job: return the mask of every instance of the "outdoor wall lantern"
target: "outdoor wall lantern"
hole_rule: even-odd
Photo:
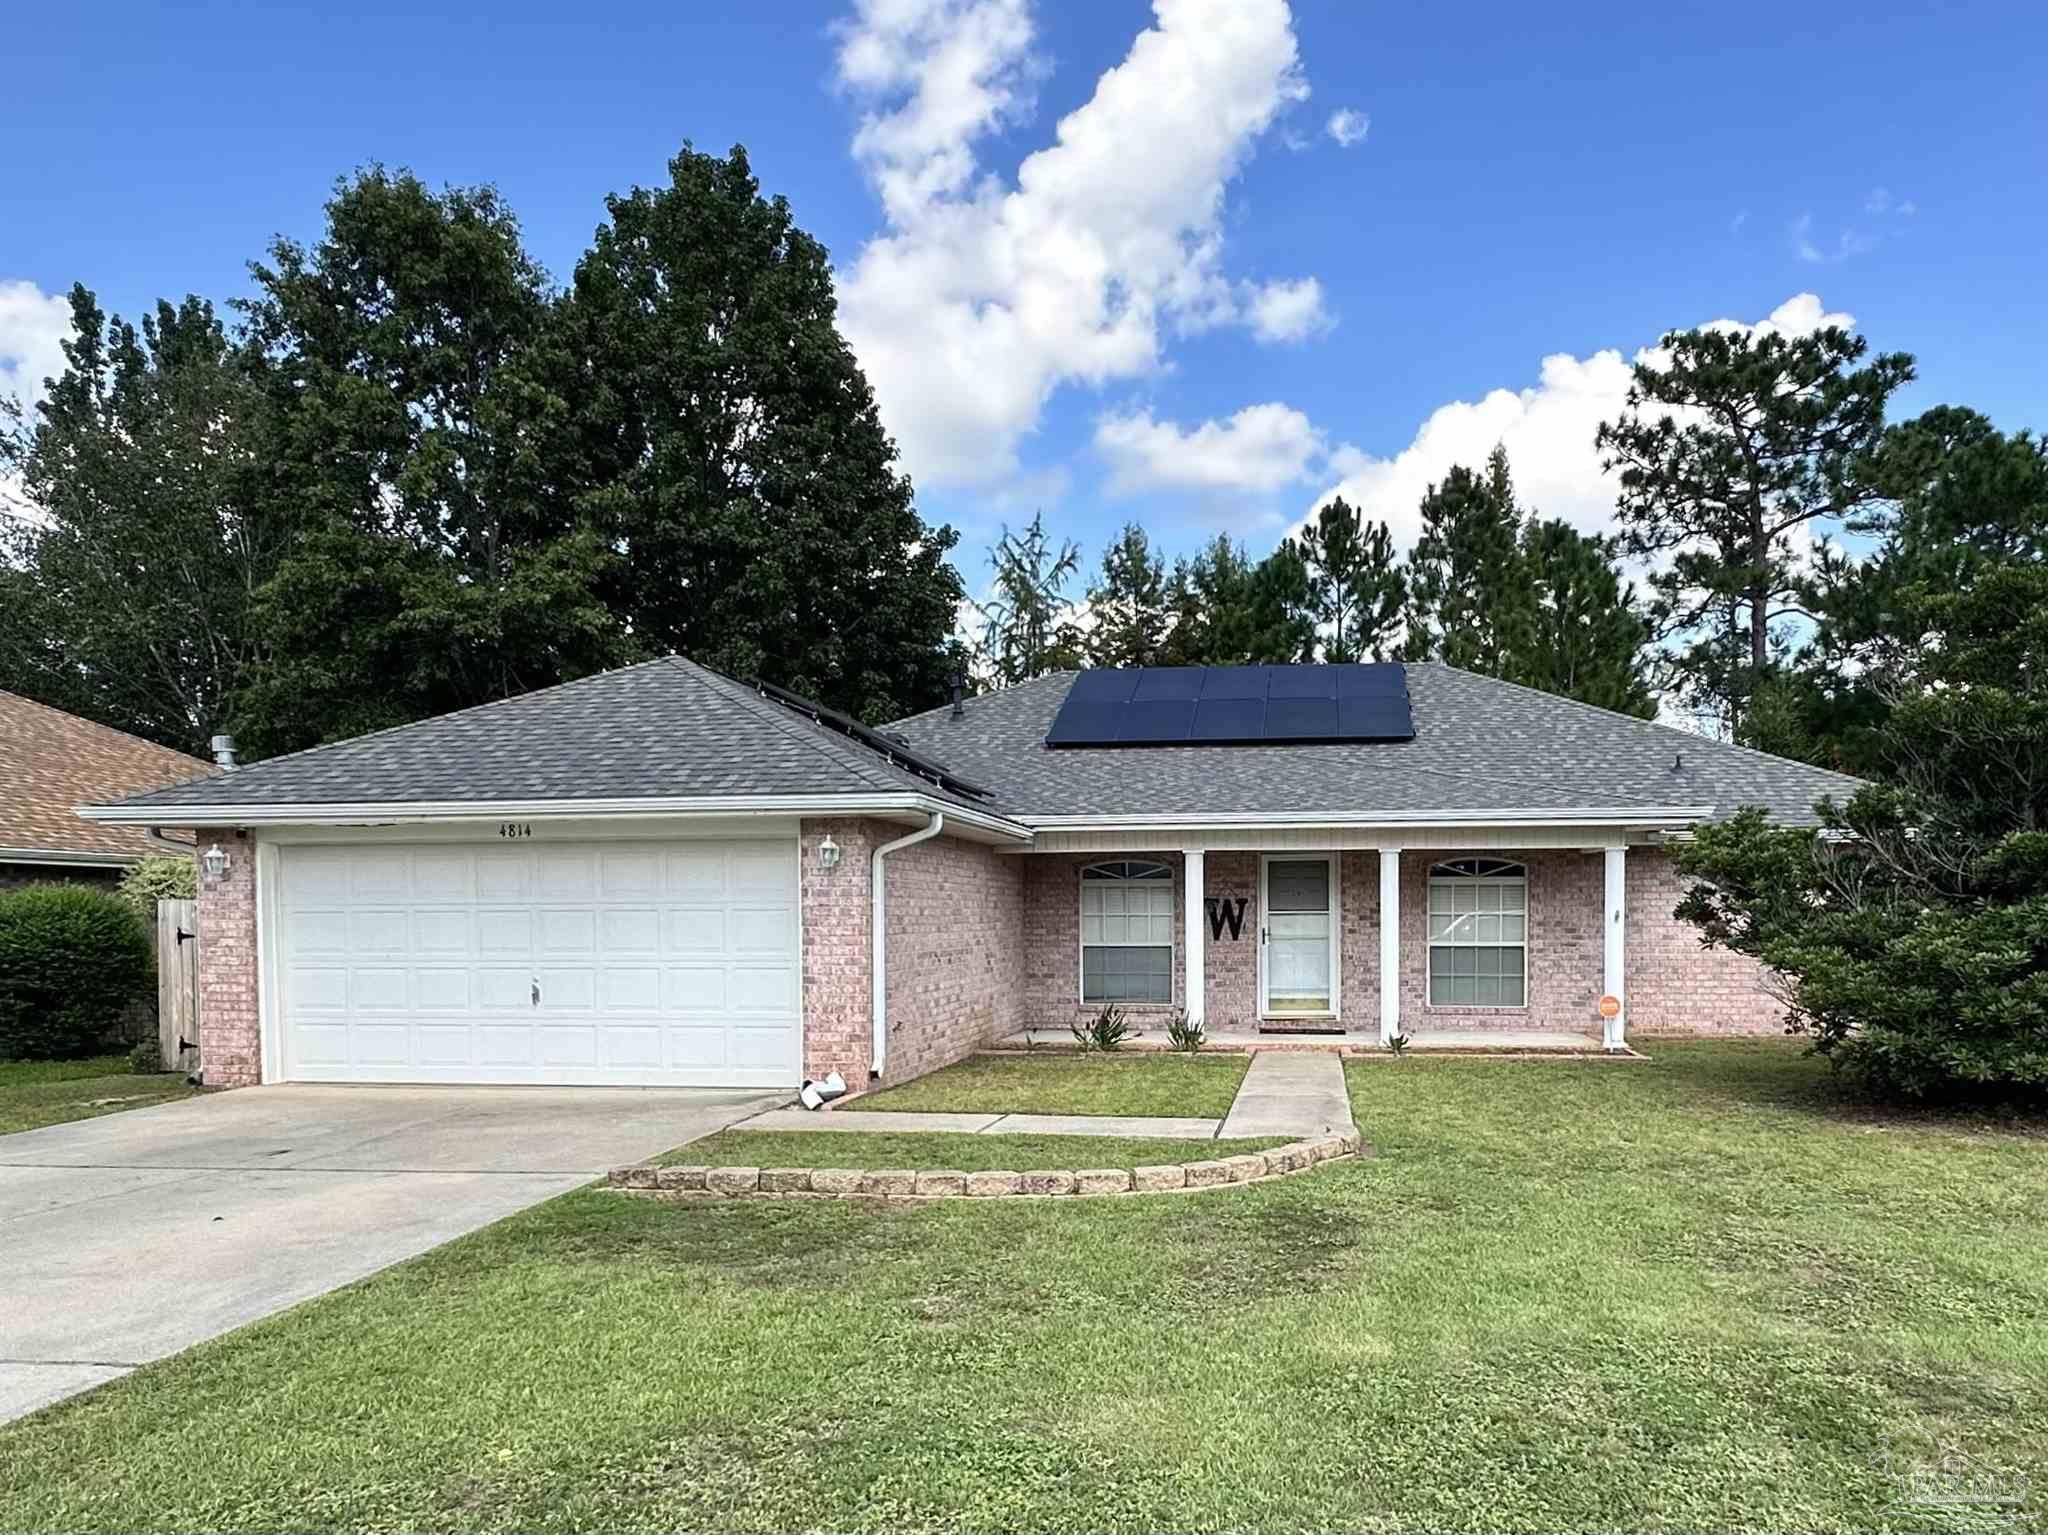
[[[819,862],[822,868],[828,871],[833,869],[839,864],[841,857],[841,849],[828,833],[818,847],[817,851]]]
[[[217,844],[213,844],[202,854],[199,861],[203,872],[208,880],[217,881],[222,878],[230,867],[230,855]]]

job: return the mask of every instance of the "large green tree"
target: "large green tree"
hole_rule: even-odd
[[[1323,505],[1290,544],[1306,574],[1310,604],[1317,617],[1321,640],[1321,659],[1330,662],[1384,660],[1399,648],[1407,588],[1393,548],[1391,533],[1385,523],[1365,523],[1341,496]]]
[[[1505,448],[1497,444],[1480,473],[1455,465],[1440,484],[1430,484],[1421,504],[1422,530],[1408,560],[1409,607],[1404,657],[1410,660],[1436,660],[1495,677],[1511,674],[1517,653],[1526,646],[1532,595],[1522,569],[1523,513],[1517,504]]]
[[[608,198],[606,218],[576,270],[563,317],[573,353],[581,511],[624,556],[605,572],[604,590],[640,645],[678,650],[731,672],[761,676],[868,719],[891,719],[943,700],[955,665],[946,648],[964,591],[946,557],[956,533],[921,521],[860,367],[839,331],[828,252],[796,223],[786,199],[763,197],[743,148],[721,158],[686,148],[670,162],[667,183]]]
[[[273,493],[302,508],[310,527],[256,603],[273,648],[246,701],[244,732],[259,752],[288,749],[497,698],[597,670],[636,654],[636,636],[603,595],[622,562],[617,547],[574,502],[578,485],[562,453],[576,368],[563,346],[546,276],[524,251],[516,220],[491,188],[431,190],[412,175],[372,168],[341,184],[328,205],[326,235],[310,248],[281,239],[253,270],[260,292],[245,308],[270,407],[262,450]]]
[[[1628,587],[1615,572],[1616,554],[1611,540],[1580,532],[1561,520],[1532,521],[1524,527],[1516,564],[1528,598],[1503,673],[1508,680],[1592,705],[1644,718],[1654,718],[1658,704],[1645,667],[1650,632]]]
[[[1065,589],[1079,569],[1080,549],[1070,539],[1053,543],[1040,511],[1020,534],[1003,527],[990,556],[992,579],[989,597],[975,604],[982,627],[978,658],[983,673],[999,685],[1010,686],[1053,671],[1074,669],[1083,664],[1082,637],[1073,622]]]
[[[1297,662],[1314,657],[1317,634],[1308,572],[1292,542],[1284,542],[1265,560],[1253,563],[1241,545],[1226,534],[1220,534],[1192,558],[1177,562],[1170,580],[1168,606],[1173,620],[1162,653],[1166,665],[1234,665]]]
[[[1923,638],[1886,679],[1893,705],[1874,733],[1882,781],[1823,811],[1823,831],[1778,828],[1753,810],[1724,825],[1703,827],[1680,855],[1682,869],[1700,879],[1679,909],[1710,941],[1761,960],[1786,982],[1793,1026],[1812,1035],[1816,1049],[1881,1090],[1916,1097],[1990,1090],[2048,1094],[2048,567],[2036,559],[1992,562],[1961,591],[1918,584],[1900,589],[1898,624]]]
[[[298,505],[270,494],[255,432],[264,402],[246,366],[210,305],[198,298],[159,304],[136,324],[105,314],[87,289],[71,291],[73,334],[65,343],[66,368],[13,440],[13,465],[26,503],[0,522],[0,687],[184,750],[203,753],[212,734],[239,728],[241,696],[270,639],[252,611],[254,594],[274,575],[302,519]]]
[[[1098,579],[1088,592],[1090,625],[1084,648],[1089,665],[1100,667],[1140,667],[1160,664],[1171,622],[1168,581],[1164,562],[1154,551],[1142,526],[1130,522],[1104,550]]]
[[[1801,337],[1714,327],[1666,335],[1657,356],[1637,364],[1621,417],[1598,428],[1604,467],[1618,472],[1623,551],[1650,563],[1650,617],[1672,654],[1680,700],[1736,738],[1744,737],[1750,700],[1790,645],[1785,623],[1805,617],[1799,537],[1855,518],[1881,496],[1867,473],[1891,393],[1914,376],[1911,358],[1901,353],[1867,357],[1864,339],[1830,326]]]

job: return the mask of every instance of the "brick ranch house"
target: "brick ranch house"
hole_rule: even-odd
[[[1811,822],[1814,801],[1856,787],[1841,776],[1441,666],[1197,668],[1055,675],[870,731],[787,696],[671,657],[80,811],[96,824],[190,832],[206,852],[199,907],[204,1080],[224,1086],[287,1081],[680,1085],[786,1088],[836,1069],[854,1089],[918,1075],[1028,1026],[1058,1029],[1114,1000],[1152,1033],[1178,1008],[1223,1031],[1310,1028],[1364,1043],[1452,1030],[1557,1031],[1618,1047],[1627,1035],[1775,1032],[1781,1015],[1750,962],[1707,948],[1671,912],[1682,890],[1668,846],[1690,827],[1756,803],[1786,822]]]

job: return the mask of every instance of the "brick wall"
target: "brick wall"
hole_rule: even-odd
[[[1026,1024],[1063,1034],[1073,1023],[1091,1017],[1099,1008],[1080,1003],[1079,891],[1081,870],[1088,864],[1122,860],[1120,854],[1058,855],[1017,855],[1026,865],[1022,878],[1025,1005],[1020,1027]],[[1136,1028],[1160,1030],[1185,995],[1185,957],[1182,933],[1184,859],[1177,853],[1143,853],[1129,857],[1165,864],[1173,870],[1174,948],[1172,983],[1173,1001],[1165,1004],[1124,1004]],[[1246,933],[1253,934],[1248,915]]]
[[[1209,852],[1204,859],[1204,898],[1244,902],[1240,936],[1233,939],[1227,926],[1220,938],[1214,935],[1213,925],[1205,925],[1205,1024],[1210,1030],[1255,1028],[1258,1012],[1259,854],[1243,852]]]
[[[1024,876],[1022,859],[944,835],[887,857],[889,1055],[886,1078],[896,1083],[953,1061],[1023,1024],[1024,987],[1021,930]],[[815,1078],[837,1069],[855,1094],[870,1086],[872,1025],[870,897],[873,849],[907,834],[910,828],[884,821],[807,819],[802,826],[801,895],[803,930],[804,1074]],[[828,833],[843,851],[837,869],[825,871],[816,850]]]
[[[256,928],[256,847],[245,831],[201,828],[196,833],[201,850],[217,844],[230,855],[230,868],[217,880],[200,877],[197,899],[198,1026],[202,1079],[208,1086],[251,1086],[261,1082],[261,1041],[258,951]]]
[[[1628,854],[1626,879],[1628,998],[1629,1034],[1754,1035],[1783,1033],[1784,1009],[1769,988],[1769,972],[1748,957],[1702,946],[1698,929],[1672,915],[1689,882],[1678,872],[1674,857],[1664,851],[1638,848]]]

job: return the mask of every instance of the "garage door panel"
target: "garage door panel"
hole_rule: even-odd
[[[287,1075],[315,1080],[536,1082],[760,1086],[793,1086],[800,1068],[796,850],[789,838],[554,846],[286,848],[283,855],[279,962]]]

